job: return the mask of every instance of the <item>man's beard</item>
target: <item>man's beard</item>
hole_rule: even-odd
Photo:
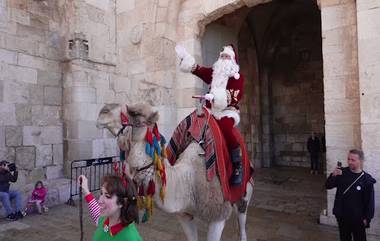
[[[227,60],[229,59],[224,60],[220,58],[214,63],[213,68],[213,72],[217,74],[223,74],[228,76],[229,77],[233,77],[235,73],[239,72],[239,67],[234,60]]]
[[[227,60],[229,59],[224,60],[220,58],[214,63],[213,67],[213,71],[212,78],[213,76],[212,86],[219,87],[223,87],[225,88],[227,84],[229,78],[234,76],[234,74],[239,72],[239,67],[234,60]]]

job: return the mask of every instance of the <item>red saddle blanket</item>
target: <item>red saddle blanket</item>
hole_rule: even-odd
[[[237,138],[242,151],[243,167],[243,183],[239,186],[229,186],[229,179],[232,173],[232,166],[228,149],[222,133],[217,122],[205,107],[204,109],[204,115],[200,117],[196,115],[196,111],[193,112],[182,121],[180,123],[175,130],[172,137],[169,142],[166,149],[168,160],[173,166],[179,156],[191,142],[195,141],[200,143],[201,139],[203,143],[201,145],[205,151],[205,165],[207,177],[207,180],[210,181],[218,174],[225,199],[233,203],[239,200],[245,195],[246,185],[250,180],[252,175],[250,165],[245,145],[244,140],[238,129],[235,127],[233,131],[234,134]]]

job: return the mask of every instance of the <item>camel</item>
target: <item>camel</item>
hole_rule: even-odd
[[[239,224],[240,241],[247,241],[246,228],[247,209],[243,212],[239,212],[237,205],[224,200],[221,186],[218,178],[215,177],[212,181],[207,181],[203,155],[204,151],[200,145],[196,142],[192,142],[179,157],[175,165],[170,165],[168,161],[165,161],[166,176],[166,192],[164,200],[160,200],[159,191],[161,180],[155,176],[156,184],[156,191],[153,198],[157,207],[165,212],[175,214],[183,229],[188,241],[198,241],[198,236],[197,227],[195,223],[195,217],[207,223],[208,223],[207,241],[220,241],[226,220],[230,217],[232,211],[236,212]],[[120,111],[126,111],[131,127],[127,128],[118,137],[118,143],[120,148],[125,150],[129,153],[127,158],[131,171],[130,175],[136,180],[145,183],[150,180],[144,180],[147,172],[154,173],[154,165],[149,165],[153,162],[150,156],[145,153],[145,135],[147,127],[152,127],[158,120],[159,116],[158,112],[153,111],[152,106],[145,104],[137,104],[129,107],[125,110],[119,105],[105,105],[100,112],[97,121],[97,128],[107,128],[115,137],[121,128]],[[253,191],[253,186],[248,182],[244,201],[249,204]],[[146,173],[138,172],[143,169]]]

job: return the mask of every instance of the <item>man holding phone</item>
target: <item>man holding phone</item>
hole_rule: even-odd
[[[18,177],[18,172],[15,165],[4,160],[0,162],[0,199],[5,209],[7,216],[7,220],[16,220],[23,217],[21,212],[22,206],[22,200],[20,192],[14,190],[10,190],[10,182],[16,182]],[[16,207],[14,213],[11,206],[11,199],[15,199],[16,203]]]
[[[374,216],[374,185],[377,181],[361,169],[363,168],[364,155],[361,150],[353,149],[349,151],[347,159],[348,167],[343,168],[340,161],[325,183],[327,189],[337,188],[334,204],[333,213],[336,216],[339,228],[340,236],[340,241],[352,241],[352,236],[354,241],[366,241],[366,235],[365,228],[369,227],[371,220]]]

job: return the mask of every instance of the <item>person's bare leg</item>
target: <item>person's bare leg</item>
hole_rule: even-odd
[[[42,214],[41,200],[40,202],[40,200],[36,200],[35,204],[36,203],[37,210],[38,208],[38,213],[41,214]]]

